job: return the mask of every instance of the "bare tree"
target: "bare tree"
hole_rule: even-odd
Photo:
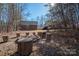
[[[50,15],[49,19],[51,16],[51,20],[57,19],[58,20],[62,20],[61,24],[62,22],[62,26],[63,24],[65,28],[68,28],[66,27],[71,26],[69,27],[75,29],[76,27],[75,23],[76,24],[79,23],[78,21],[79,19],[79,4],[77,2],[76,4],[72,3],[71,4],[67,3],[58,3],[53,6],[54,7],[49,8],[49,17]]]

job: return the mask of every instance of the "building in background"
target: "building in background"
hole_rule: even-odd
[[[37,28],[37,23],[38,25],[37,21],[21,21],[19,26],[21,27],[18,29],[23,30],[36,30]]]

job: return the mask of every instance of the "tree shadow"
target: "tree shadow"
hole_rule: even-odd
[[[30,53],[27,55],[23,55],[18,52],[16,52],[13,54],[9,56],[30,56],[31,53]]]

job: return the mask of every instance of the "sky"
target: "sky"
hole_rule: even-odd
[[[28,3],[27,6],[23,7],[27,9],[24,10],[24,14],[27,12],[25,11],[29,11],[30,12],[30,16],[27,18],[27,20],[32,21],[30,20],[37,21],[36,19],[38,15],[39,17],[46,14],[47,14],[48,10],[48,8],[44,6],[46,4],[40,3]],[[26,18],[26,15],[25,16]],[[25,20],[26,20],[26,19],[25,19]]]

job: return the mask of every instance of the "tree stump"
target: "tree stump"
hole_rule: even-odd
[[[42,36],[43,39],[46,38],[46,32],[44,32],[43,31]]]
[[[38,37],[39,35],[41,39],[42,37],[42,32],[38,32]]]
[[[26,38],[29,34],[30,33],[26,33]]]
[[[8,36],[2,36],[3,40],[3,42],[7,42],[8,40]]]
[[[16,33],[16,37],[20,37],[20,33]]]
[[[47,32],[46,35],[46,42],[50,42],[51,40],[51,35],[52,37],[51,33]]]
[[[36,33],[34,32],[31,34],[36,35]]]
[[[18,54],[22,56],[26,56],[31,54],[32,52],[33,43],[31,39],[27,38],[21,38],[23,39],[19,39],[17,42],[18,46]]]

